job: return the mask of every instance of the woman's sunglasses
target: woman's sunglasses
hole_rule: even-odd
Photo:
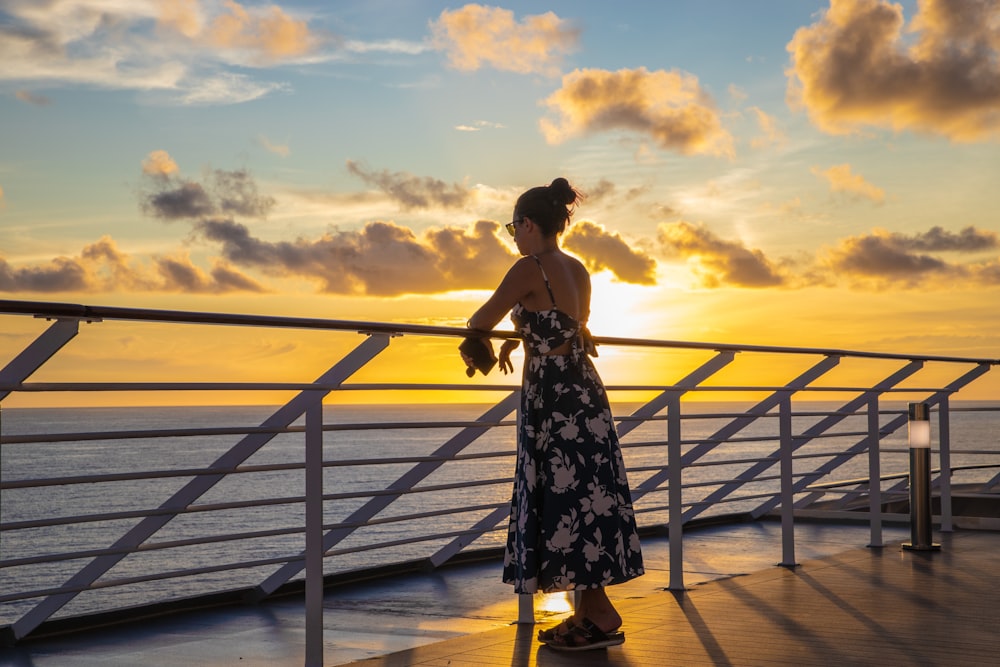
[[[523,216],[515,219],[505,225],[507,232],[513,237],[515,234],[516,225],[524,220]]]

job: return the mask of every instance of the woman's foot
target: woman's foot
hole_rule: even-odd
[[[579,622],[574,622],[566,632],[556,634],[546,645],[553,649],[563,651],[581,651],[605,648],[622,644],[626,640],[623,632],[615,630],[606,632],[599,627],[588,617]]]
[[[557,636],[564,634],[570,631],[573,627],[574,620],[572,616],[565,619],[555,626],[545,629],[539,630],[538,635],[538,640],[543,643],[548,643],[554,641]]]

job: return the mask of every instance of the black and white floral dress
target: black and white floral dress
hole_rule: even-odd
[[[545,592],[602,587],[623,582],[644,574],[643,563],[626,473],[604,386],[581,342],[581,323],[557,308],[547,277],[541,270],[553,306],[547,310],[527,312],[519,302],[512,310],[512,319],[526,347],[519,420],[518,449],[510,523],[502,580],[515,586],[516,593]],[[546,353],[572,340],[571,352],[555,356]]]

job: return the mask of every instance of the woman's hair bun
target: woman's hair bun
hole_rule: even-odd
[[[564,177],[557,178],[548,186],[552,194],[558,203],[566,206],[570,206],[576,202],[578,198],[578,194]]]

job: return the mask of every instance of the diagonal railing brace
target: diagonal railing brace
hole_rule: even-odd
[[[65,587],[79,589],[88,587],[173,518],[176,513],[145,517],[110,548],[121,552],[97,557],[66,582]],[[374,333],[315,381],[321,385],[335,385],[341,383],[366,364],[389,345],[390,335]],[[23,638],[76,596],[79,591],[50,595],[10,626],[16,639]],[[265,428],[281,429],[288,426],[302,415],[308,407],[323,399],[330,389],[303,391],[294,397],[260,425]],[[275,437],[276,433],[254,433],[246,436],[212,464],[208,468],[232,468],[242,463]],[[168,499],[160,508],[182,511],[224,478],[226,474],[198,475]]]

